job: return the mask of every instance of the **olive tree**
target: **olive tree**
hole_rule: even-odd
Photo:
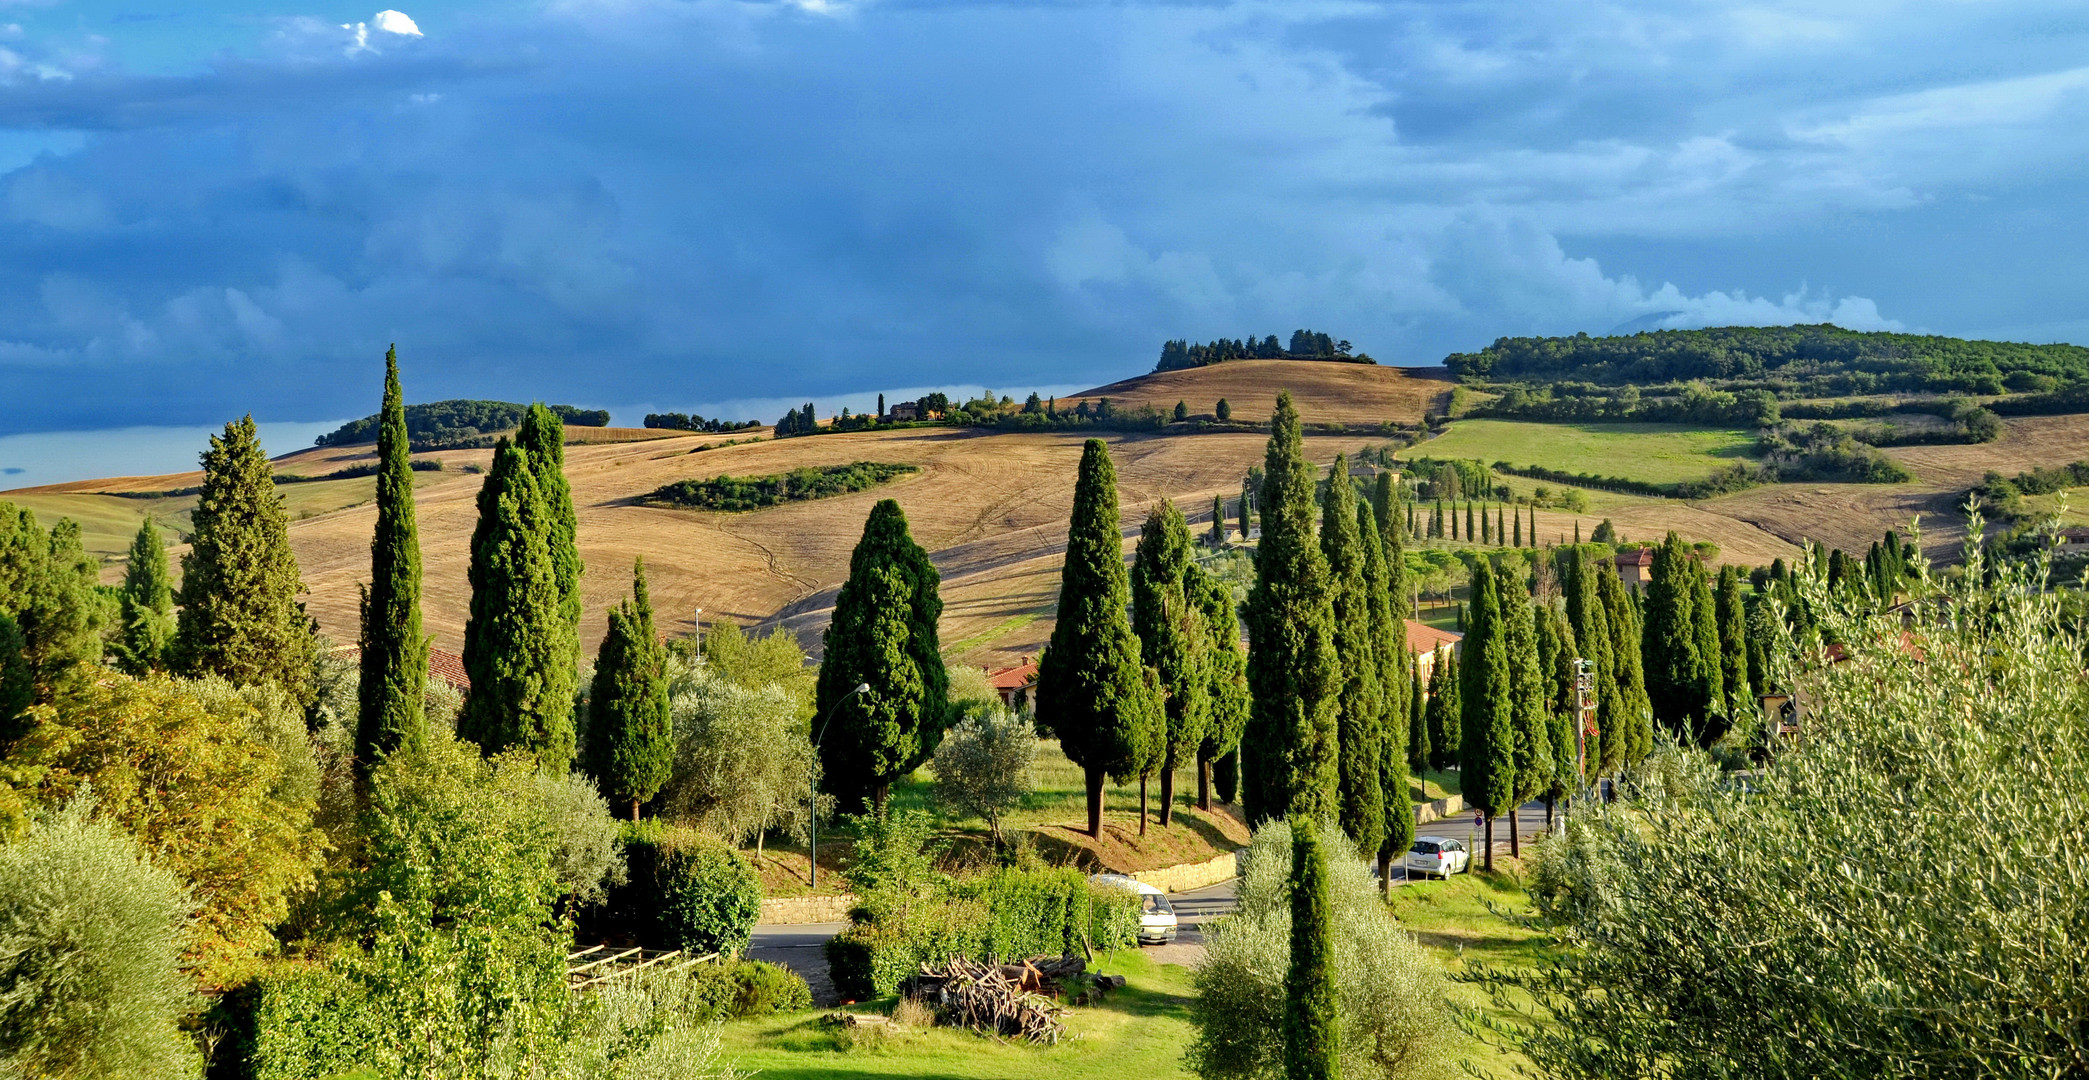
[[[774,684],[752,688],[700,671],[678,672],[670,702],[676,746],[672,775],[659,795],[662,812],[736,844],[752,841],[759,847],[769,829],[802,830],[806,824],[808,789],[815,763],[802,696]]]
[[[2048,1077],[2079,1073],[2089,1018],[2089,970],[2080,961],[2089,857],[2089,681],[2082,678],[2085,639],[2041,586],[2045,566],[1989,567],[1975,541],[1967,546],[1964,574],[1942,584],[1919,561],[1908,611],[1873,615],[1859,599],[1832,594],[1818,559],[1809,559],[1799,587],[1836,652],[1783,637],[1769,651],[1771,684],[1800,690],[1803,739],[1772,746],[1773,764],[1746,785],[1731,783],[1698,751],[1671,748],[1647,758],[1619,803],[1587,806],[1538,857],[1533,892],[1564,946],[1539,967],[1491,975],[1496,1000],[1515,1000],[1533,1022],[1497,1021],[1496,1032],[1547,1076],[1728,1076],[1738,1060],[1760,1077]]]
[[[1197,1031],[1186,1056],[1191,1068],[1210,1080],[1275,1080],[1285,1074],[1283,1028],[1292,925],[1291,888],[1293,837],[1289,822],[1275,818],[1255,830],[1238,890],[1239,912],[1206,925],[1207,958],[1195,973],[1191,1019]],[[1452,1024],[1445,1006],[1445,983],[1435,964],[1385,908],[1363,860],[1339,858],[1327,860],[1337,1000],[1340,1014],[1340,1075],[1355,1080],[1442,1075],[1442,1033]],[[1331,847],[1342,843],[1337,823],[1328,820],[1320,829]]]
[[[1032,769],[1038,743],[1030,721],[997,706],[974,710],[947,731],[934,759],[937,797],[955,809],[987,820],[995,845],[1001,844],[1001,817],[1032,790]]]

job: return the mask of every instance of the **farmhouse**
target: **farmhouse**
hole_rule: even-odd
[[[2089,552],[2089,527],[2081,526],[2072,526],[2060,530],[2055,538],[2055,554],[2068,555]]]
[[[1004,706],[1018,712],[1026,712],[1039,670],[1038,664],[1031,658],[1025,657],[1019,665],[988,672],[988,683],[996,692]]]
[[[1622,583],[1629,589],[1645,584],[1650,578],[1650,571],[1654,554],[1652,548],[1641,548],[1619,552],[1614,559],[1615,567]]]
[[[920,411],[918,403],[910,401],[893,404],[890,408],[887,419],[894,422],[912,422],[920,419]]]
[[[1442,630],[1412,619],[1405,620],[1408,646],[1416,657],[1421,678],[1425,688],[1431,679],[1437,656],[1444,651],[1457,652],[1463,635],[1455,632]]]

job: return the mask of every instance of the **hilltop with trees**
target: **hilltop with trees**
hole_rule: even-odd
[[[1195,343],[1182,339],[1170,340],[1164,343],[1155,373],[1180,370],[1239,360],[1313,360],[1371,364],[1377,363],[1366,354],[1356,353],[1350,341],[1337,339],[1327,333],[1300,329],[1292,333],[1287,344],[1280,344],[1275,334],[1262,338],[1232,339],[1217,339],[1208,343]]]
[[[405,424],[412,450],[422,451],[490,446],[498,435],[518,429],[529,409],[528,405],[492,400],[453,399],[404,407]],[[315,446],[334,447],[378,442],[382,414],[375,414],[346,424],[315,439]],[[571,405],[546,406],[564,424],[583,427],[607,426],[610,416],[606,410],[587,410]]]

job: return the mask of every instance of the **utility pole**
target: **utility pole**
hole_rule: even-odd
[[[869,683],[861,683],[830,707],[813,742],[814,753],[808,772],[809,810],[808,827],[809,887],[817,889],[817,777],[819,765],[818,750],[826,729],[836,711],[851,697],[870,690]]]
[[[1574,663],[1576,768],[1577,772],[1574,798],[1578,798],[1588,786],[1588,769],[1586,757],[1586,738],[1598,733],[1595,725],[1596,708],[1593,663],[1585,658],[1575,658]]]

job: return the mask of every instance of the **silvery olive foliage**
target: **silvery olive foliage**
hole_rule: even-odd
[[[752,688],[677,661],[671,665],[670,704],[676,749],[671,777],[657,798],[664,814],[737,844],[756,841],[771,828],[802,834],[806,827],[808,786],[815,763],[800,696],[785,687],[771,684]],[[822,798],[823,814],[831,808],[832,798]]]
[[[959,811],[987,820],[995,842],[1001,841],[1001,816],[1020,805],[1022,798],[1032,790],[1032,768],[1036,757],[1037,737],[1030,721],[1001,707],[997,701],[990,705],[967,702],[966,715],[946,732],[934,756],[937,799]]]
[[[1239,913],[1206,925],[1207,959],[1197,968],[1191,1014],[1197,1032],[1186,1057],[1189,1066],[1207,1080],[1273,1080],[1284,1075],[1282,1026],[1291,934],[1290,884],[1292,829],[1279,818],[1255,830],[1238,890]],[[1441,1047],[1453,1023],[1444,1003],[1445,982],[1431,959],[1385,908],[1363,860],[1331,856],[1328,865],[1341,1037],[1341,1076],[1357,1080],[1443,1075]],[[1338,824],[1329,819],[1322,827],[1329,851],[1345,850]]]
[[[1804,707],[1800,731],[1757,778],[1724,776],[1697,754],[1660,755],[1657,783],[1632,784],[1630,798],[1573,815],[1563,837],[1540,848],[1532,889],[1562,948],[1541,968],[1482,976],[1500,1006],[1515,1005],[1530,1021],[1474,1020],[1529,1058],[1537,1074],[1558,1077],[2056,1077],[2082,1074],[2089,1046],[2089,818],[2089,686],[2082,633],[2043,588],[2045,565],[1993,566],[1969,543],[1962,572],[1943,579],[1919,563],[1913,603],[1882,613],[1874,602],[1830,595],[1817,557],[1800,594],[1819,616],[1818,637],[1773,649],[1773,684],[1796,688]]]

